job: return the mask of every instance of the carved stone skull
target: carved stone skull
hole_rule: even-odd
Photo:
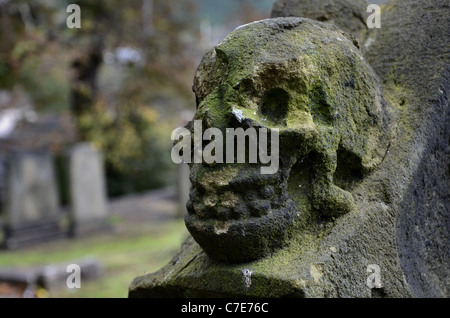
[[[239,27],[205,55],[198,68],[194,81],[197,108],[194,119],[202,120],[203,128],[215,127],[223,131],[229,127],[262,127],[279,129],[280,165],[278,172],[271,175],[261,175],[258,164],[190,164],[192,185],[185,223],[194,238],[210,257],[219,261],[232,262],[245,262],[266,256],[283,246],[293,234],[315,223],[325,222],[357,209],[350,190],[383,160],[389,143],[387,116],[378,78],[363,57],[351,36],[333,26],[303,18],[278,18],[264,20]],[[237,109],[243,118],[236,118]]]

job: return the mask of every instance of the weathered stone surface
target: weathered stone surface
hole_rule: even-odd
[[[332,1],[326,0],[279,0],[274,2],[271,17],[303,17],[335,25],[341,29],[354,35],[358,40],[362,39],[364,34],[367,29],[366,21],[368,14],[366,11],[369,3],[364,0],[336,0]]]
[[[382,6],[382,27],[367,34],[362,48],[367,59],[383,80],[384,95],[393,107],[398,126],[397,143],[401,153],[409,153],[408,157],[400,155],[390,157],[390,169],[388,173],[392,173],[387,190],[395,208],[399,258],[407,282],[416,296],[423,297],[449,297],[450,273],[449,235],[450,231],[450,182],[449,149],[450,137],[449,133],[450,121],[449,115],[450,75],[450,6],[448,1],[440,0],[431,2],[415,0],[407,1],[391,1]]]
[[[169,264],[156,273],[136,278],[130,286],[129,297],[144,297],[167,296],[172,297],[223,296],[304,297],[448,297],[449,277],[448,235],[449,231],[449,139],[450,44],[450,8],[446,1],[436,1],[432,5],[424,0],[390,1],[382,7],[382,29],[371,31],[363,42],[364,57],[373,67],[382,80],[383,91],[394,130],[386,156],[374,170],[349,189],[354,199],[356,208],[336,218],[309,223],[288,241],[286,246],[259,260],[237,264],[224,264],[213,260],[191,237],[186,240],[180,251]],[[368,267],[371,263],[380,266],[381,288],[371,288],[367,285]]]

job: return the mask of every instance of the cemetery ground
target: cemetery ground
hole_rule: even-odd
[[[81,237],[61,239],[12,251],[0,250],[0,269],[7,268],[28,268],[52,264],[71,263],[90,257],[94,258],[101,263],[102,273],[98,279],[81,281],[81,288],[77,289],[59,288],[52,290],[40,290],[38,296],[65,298],[93,298],[128,297],[128,287],[134,277],[155,271],[167,263],[179,248],[187,233],[182,219],[176,218],[177,206],[174,191],[169,189],[152,191],[147,193],[133,195],[118,199],[111,200],[108,204],[109,220],[112,227],[112,231]],[[8,293],[8,285],[0,282],[0,297]],[[22,296],[13,293],[11,289],[8,296]]]

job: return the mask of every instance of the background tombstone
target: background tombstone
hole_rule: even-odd
[[[25,245],[55,238],[61,237],[63,233],[61,230],[58,219],[58,200],[53,161],[51,155],[46,153],[41,154],[18,153],[7,156],[5,166],[5,181],[3,215],[4,219],[5,236],[3,244],[8,248],[16,248]]]
[[[68,153],[68,176],[70,199],[70,222],[69,235],[76,236],[84,234],[88,234],[102,230],[107,230],[110,228],[108,222],[106,204],[106,195],[103,164],[102,154],[91,146],[89,143],[79,143],[72,147]]]
[[[177,167],[177,172],[176,185],[177,189],[178,209],[177,217],[182,218],[187,211],[186,204],[189,198],[189,195],[191,184],[189,177],[190,171],[188,164],[184,163],[180,163]]]
[[[177,197],[178,205],[177,217],[181,218],[187,213],[186,204],[189,198],[189,194],[191,185],[189,174],[190,176],[190,170],[188,164],[184,163],[177,164],[176,173],[176,193]],[[187,125],[189,121],[193,119],[194,113],[190,111],[182,111],[179,117],[179,126]]]

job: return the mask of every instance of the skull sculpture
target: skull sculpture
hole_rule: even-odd
[[[284,245],[290,236],[298,231],[298,225],[307,222],[325,222],[357,208],[349,190],[384,159],[388,145],[387,116],[378,78],[363,57],[352,38],[333,26],[303,18],[279,18],[263,20],[239,27],[205,55],[199,66],[194,80],[197,108],[194,119],[202,120],[203,128],[215,127],[224,131],[228,127],[255,127],[278,128],[280,141],[280,167],[276,174],[262,176],[257,164],[190,164],[192,186],[185,219],[187,228],[198,243],[214,260],[229,262],[244,262],[266,256]],[[244,118],[235,118],[237,109]]]

